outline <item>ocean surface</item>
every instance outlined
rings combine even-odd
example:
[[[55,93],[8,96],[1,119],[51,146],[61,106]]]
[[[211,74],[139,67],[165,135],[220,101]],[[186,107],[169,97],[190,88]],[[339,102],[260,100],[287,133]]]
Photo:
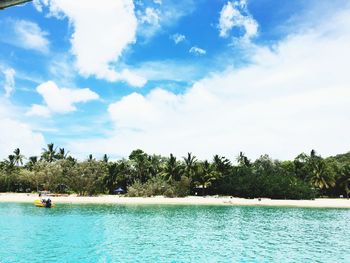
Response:
[[[0,262],[169,262],[328,262],[333,263],[350,262],[350,210],[342,209],[316,209],[257,207],[203,206],[131,205],[59,205],[53,209],[37,208],[30,204],[20,204],[0,203]]]

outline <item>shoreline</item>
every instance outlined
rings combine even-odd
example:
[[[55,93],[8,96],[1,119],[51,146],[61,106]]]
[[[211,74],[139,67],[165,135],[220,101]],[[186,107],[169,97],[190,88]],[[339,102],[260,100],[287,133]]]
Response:
[[[74,195],[67,196],[49,197],[55,204],[119,204],[124,205],[128,204],[133,205],[210,205],[233,206],[256,206],[279,207],[289,207],[312,208],[343,208],[350,209],[350,199],[341,199],[321,198],[313,200],[282,200],[262,198],[260,199],[254,199],[234,198],[222,196],[218,197],[214,196],[208,196],[204,197],[196,196],[190,196],[182,198],[167,198],[162,196],[150,197],[126,197],[115,195],[103,195],[91,197],[82,197]],[[37,194],[13,193],[0,193],[0,203],[32,203],[39,198]]]

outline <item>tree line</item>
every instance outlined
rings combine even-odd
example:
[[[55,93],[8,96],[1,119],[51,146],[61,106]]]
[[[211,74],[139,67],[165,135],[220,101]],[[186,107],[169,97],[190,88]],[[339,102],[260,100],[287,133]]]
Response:
[[[350,189],[350,152],[322,159],[313,149],[309,154],[302,153],[293,160],[281,161],[272,159],[267,155],[263,155],[254,161],[250,160],[243,152],[239,154],[234,163],[224,156],[214,155],[212,160],[199,160],[191,153],[179,159],[172,154],[168,157],[157,155],[150,155],[139,149],[132,151],[128,158],[111,162],[106,154],[100,159],[96,159],[90,154],[86,160],[79,161],[68,153],[64,148],[56,148],[51,142],[42,152],[41,156],[32,156],[26,159],[18,148],[6,159],[0,162],[0,192],[33,192],[41,190],[48,190],[59,193],[76,193],[80,195],[114,194],[117,188],[123,189],[128,196],[149,196],[162,195],[170,197],[193,195],[228,195],[237,197],[252,198],[261,197],[283,199],[310,199],[321,196],[339,197],[340,196],[349,197]]]

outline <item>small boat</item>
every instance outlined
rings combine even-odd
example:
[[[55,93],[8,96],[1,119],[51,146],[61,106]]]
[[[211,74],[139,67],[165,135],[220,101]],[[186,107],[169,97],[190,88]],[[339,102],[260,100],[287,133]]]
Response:
[[[55,205],[50,199],[50,202],[46,202],[48,201],[44,199],[40,200],[34,200],[34,205],[37,207],[51,208],[55,207]]]

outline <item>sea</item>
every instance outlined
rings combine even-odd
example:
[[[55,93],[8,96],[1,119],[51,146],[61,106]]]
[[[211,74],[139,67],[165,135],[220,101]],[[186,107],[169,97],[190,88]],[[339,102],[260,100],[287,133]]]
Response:
[[[38,208],[32,204],[0,203],[0,262],[123,262],[280,262],[326,262],[333,263],[350,262],[350,209],[338,209],[230,206],[184,205],[79,205],[59,204],[54,208]]]

